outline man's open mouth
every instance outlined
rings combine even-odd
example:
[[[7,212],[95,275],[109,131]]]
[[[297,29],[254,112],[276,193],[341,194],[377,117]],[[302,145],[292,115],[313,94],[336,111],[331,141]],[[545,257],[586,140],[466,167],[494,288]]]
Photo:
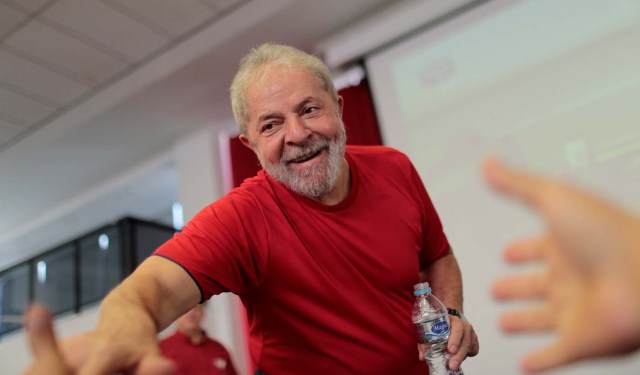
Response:
[[[320,148],[322,149],[317,150],[314,152],[307,154],[301,156],[296,158],[289,161],[289,163],[302,163],[314,158],[315,157],[321,153],[321,151],[325,148]]]

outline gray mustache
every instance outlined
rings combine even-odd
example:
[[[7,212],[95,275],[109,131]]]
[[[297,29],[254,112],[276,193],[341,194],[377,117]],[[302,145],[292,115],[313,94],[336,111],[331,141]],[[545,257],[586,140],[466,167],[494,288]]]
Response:
[[[330,146],[330,140],[324,138],[320,138],[316,141],[311,142],[298,146],[284,146],[289,148],[284,150],[283,155],[281,159],[281,164],[285,164],[297,159],[307,157],[319,152],[321,150]]]

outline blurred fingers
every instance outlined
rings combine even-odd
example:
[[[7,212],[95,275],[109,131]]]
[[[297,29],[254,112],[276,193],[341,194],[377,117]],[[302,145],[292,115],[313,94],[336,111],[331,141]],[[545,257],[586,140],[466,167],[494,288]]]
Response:
[[[555,368],[572,362],[576,360],[572,354],[570,348],[565,347],[557,342],[526,355],[521,361],[521,368],[528,373],[537,373]]]
[[[551,240],[547,235],[514,241],[505,248],[503,255],[505,261],[512,264],[517,264],[531,262],[542,261],[546,252],[545,249],[548,249],[551,245]]]
[[[25,312],[25,325],[27,329],[27,336],[30,347],[34,357],[34,363],[27,373],[36,375],[47,374],[61,375],[70,373],[66,366],[58,346],[52,324],[52,318],[50,313],[43,305],[35,304]]]
[[[49,354],[52,350],[56,350],[57,346],[52,325],[52,318],[50,313],[43,305],[32,305],[27,311],[25,315],[25,324],[27,329],[29,344],[34,355]]]
[[[496,300],[512,300],[535,299],[540,299],[545,297],[549,294],[550,284],[550,279],[548,271],[533,272],[519,275],[505,277],[496,281],[493,286],[493,295]]]
[[[555,324],[554,315],[551,308],[545,305],[546,306],[532,308],[516,311],[509,311],[502,314],[499,321],[500,328],[505,332],[509,333],[524,332],[545,332],[553,329]]]
[[[538,206],[542,194],[541,193],[546,184],[545,180],[534,175],[517,170],[506,166],[492,158],[487,158],[484,162],[482,166],[485,178],[491,187],[498,192],[515,197],[524,202],[532,206]]]
[[[136,372],[137,375],[172,375],[176,372],[174,363],[166,358],[159,356],[150,356],[144,358],[141,362],[139,368]]]

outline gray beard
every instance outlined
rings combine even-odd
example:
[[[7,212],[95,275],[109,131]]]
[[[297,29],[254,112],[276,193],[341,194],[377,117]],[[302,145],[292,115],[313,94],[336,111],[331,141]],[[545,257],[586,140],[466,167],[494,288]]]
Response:
[[[271,163],[267,164],[260,160],[263,169],[276,180],[280,182],[293,191],[303,196],[311,199],[318,200],[333,189],[340,173],[340,168],[346,145],[346,134],[343,126],[334,140],[317,136],[310,139],[307,143],[297,146],[286,146],[279,163]],[[290,161],[313,155],[328,147],[328,157],[324,162],[314,166],[301,172],[297,172],[290,168]]]

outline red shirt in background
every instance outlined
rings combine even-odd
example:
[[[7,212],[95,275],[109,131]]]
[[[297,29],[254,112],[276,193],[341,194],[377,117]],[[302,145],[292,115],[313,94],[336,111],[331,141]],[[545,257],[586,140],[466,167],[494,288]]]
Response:
[[[229,354],[223,345],[205,335],[200,343],[194,344],[189,337],[177,331],[174,334],[160,341],[159,346],[161,351],[164,356],[172,360],[176,364],[177,372],[173,375],[237,375]]]

